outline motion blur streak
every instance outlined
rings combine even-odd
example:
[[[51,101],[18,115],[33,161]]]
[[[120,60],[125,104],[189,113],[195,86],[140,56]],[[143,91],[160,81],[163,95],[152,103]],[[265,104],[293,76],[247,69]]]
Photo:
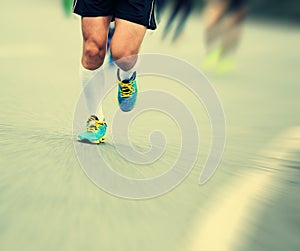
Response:
[[[191,246],[190,251],[203,250],[210,250],[215,251],[220,250],[227,251],[240,250],[240,245],[244,244],[247,240],[244,235],[245,231],[253,230],[251,222],[256,221],[262,217],[261,210],[254,206],[261,200],[269,200],[277,196],[276,190],[272,189],[276,184],[281,186],[279,177],[285,172],[285,177],[289,175],[286,171],[286,163],[298,161],[295,153],[300,153],[300,127],[289,128],[289,129],[281,134],[273,141],[269,145],[266,149],[262,150],[260,154],[260,159],[255,161],[254,166],[260,166],[265,168],[261,170],[255,169],[244,173],[242,178],[238,178],[228,186],[214,198],[212,203],[207,209],[207,213],[201,216],[198,220],[195,228]],[[268,172],[268,168],[276,169],[276,172]]]

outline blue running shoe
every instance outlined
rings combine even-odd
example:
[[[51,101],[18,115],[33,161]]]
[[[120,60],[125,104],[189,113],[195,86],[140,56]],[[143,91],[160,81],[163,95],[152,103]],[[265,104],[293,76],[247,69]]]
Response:
[[[136,102],[137,97],[138,89],[136,81],[136,73],[135,71],[130,79],[121,81],[119,75],[119,69],[118,71],[118,80],[119,78],[118,85],[118,100],[120,108],[123,112],[127,112],[131,111],[134,107]]]
[[[86,123],[86,131],[78,135],[77,140],[83,142],[95,144],[103,143],[105,140],[106,128],[107,130],[107,123],[106,125],[105,121],[99,121],[98,117],[94,115],[91,115],[88,119]]]

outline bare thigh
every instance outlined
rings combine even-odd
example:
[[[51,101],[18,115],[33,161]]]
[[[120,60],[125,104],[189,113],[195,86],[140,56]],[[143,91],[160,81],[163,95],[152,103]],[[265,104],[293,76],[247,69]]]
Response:
[[[110,15],[103,17],[82,17],[82,27],[83,43],[82,64],[84,68],[92,70],[99,68],[103,63],[105,57],[107,46],[108,29],[111,19]]]
[[[209,0],[205,12],[205,27],[206,29],[210,29],[218,22],[225,12],[228,6],[230,1],[228,0]]]
[[[145,26],[141,25],[121,19],[117,18],[115,20],[115,31],[111,41],[111,53],[116,63],[120,68],[124,70],[128,70],[132,68],[135,64],[137,59],[137,55],[139,51],[141,45],[147,28]]]

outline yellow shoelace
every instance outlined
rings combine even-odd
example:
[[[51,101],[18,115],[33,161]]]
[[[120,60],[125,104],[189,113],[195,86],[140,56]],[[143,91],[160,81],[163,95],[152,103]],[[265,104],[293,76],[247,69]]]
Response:
[[[89,132],[96,132],[100,126],[104,125],[105,122],[104,121],[100,121],[95,119],[92,117],[90,117],[87,122],[88,123],[87,130]]]
[[[124,83],[121,81],[119,81],[119,84],[121,88],[121,97],[123,98],[127,98],[131,96],[136,90],[135,89],[132,85],[133,85],[134,80],[128,83]]]

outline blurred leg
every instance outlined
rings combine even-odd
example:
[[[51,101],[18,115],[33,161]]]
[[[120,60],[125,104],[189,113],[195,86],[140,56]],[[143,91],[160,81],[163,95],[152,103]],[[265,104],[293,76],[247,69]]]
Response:
[[[182,14],[175,31],[172,40],[175,41],[177,39],[182,32],[184,28],[189,16],[190,16],[192,9],[192,4],[191,0],[187,0],[189,1],[184,1],[184,5],[180,7],[182,7]]]
[[[246,8],[242,7],[238,7],[240,8],[235,8],[231,11],[229,13],[227,18],[223,20],[222,25],[222,36],[220,58],[218,65],[216,70],[217,74],[224,74],[233,70],[236,68],[236,64],[235,59],[232,55],[236,50],[240,42],[242,26],[242,22],[246,14]]]
[[[167,3],[167,1],[165,0],[156,0],[156,18],[159,23],[161,19],[161,15],[162,16],[164,10],[165,10]]]
[[[171,27],[183,6],[182,7],[182,2],[181,0],[177,0],[174,4],[173,9],[172,7],[172,11],[169,17],[165,28],[164,29],[162,38],[164,39],[168,34],[171,29]]]
[[[229,4],[229,0],[210,0],[205,11],[205,43],[207,48],[210,48],[212,44],[219,36],[220,31],[218,28],[218,23],[225,13]]]
[[[238,46],[240,40],[242,27],[242,22],[246,15],[246,8],[243,7],[236,10],[229,15],[224,22],[222,28],[224,32],[223,31],[222,42],[222,52],[221,56],[223,57],[235,50]]]

